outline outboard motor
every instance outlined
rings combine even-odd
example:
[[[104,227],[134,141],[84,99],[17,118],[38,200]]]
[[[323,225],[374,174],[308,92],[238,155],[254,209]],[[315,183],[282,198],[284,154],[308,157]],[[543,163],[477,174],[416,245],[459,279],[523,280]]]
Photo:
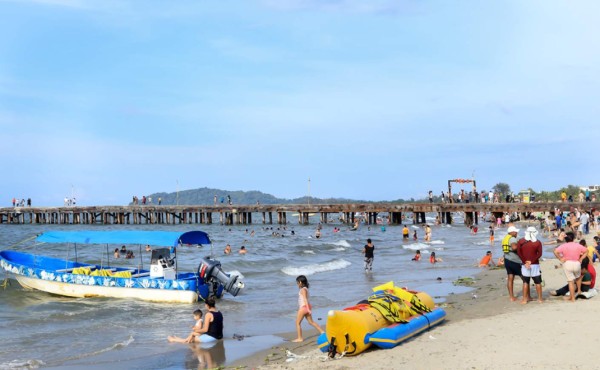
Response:
[[[239,275],[233,275],[229,276],[222,271],[220,262],[207,257],[202,259],[198,269],[198,275],[207,282],[215,280],[223,284],[224,290],[235,296],[237,295],[242,288],[244,288],[244,284],[242,281],[238,281]]]

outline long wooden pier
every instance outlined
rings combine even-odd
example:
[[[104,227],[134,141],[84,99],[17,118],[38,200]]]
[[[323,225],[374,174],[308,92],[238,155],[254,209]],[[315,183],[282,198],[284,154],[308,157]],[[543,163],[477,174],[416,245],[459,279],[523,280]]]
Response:
[[[571,203],[555,202],[533,203],[379,203],[264,205],[228,205],[224,206],[198,205],[151,205],[47,207],[10,207],[0,208],[0,224],[61,224],[65,225],[98,224],[215,224],[230,225],[239,224],[246,225],[258,221],[264,224],[287,224],[296,218],[299,224],[309,224],[311,214],[319,214],[319,222],[325,224],[334,219],[349,224],[355,224],[356,213],[363,214],[368,224],[376,224],[378,215],[387,214],[389,225],[396,225],[406,223],[403,215],[410,214],[413,224],[426,224],[425,213],[435,213],[441,223],[452,224],[452,214],[456,212],[464,212],[464,223],[469,224],[479,224],[479,214],[490,213],[499,218],[507,212],[517,213],[523,218],[533,212],[548,212],[553,215],[556,208],[566,211],[575,208],[588,210],[600,208],[600,202]]]

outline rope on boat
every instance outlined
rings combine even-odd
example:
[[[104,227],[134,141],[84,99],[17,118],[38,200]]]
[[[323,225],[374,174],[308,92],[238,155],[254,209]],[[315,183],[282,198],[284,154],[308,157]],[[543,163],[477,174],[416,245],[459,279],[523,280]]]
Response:
[[[8,249],[12,249],[17,246],[24,243],[32,240],[38,237],[40,235],[38,234],[37,234],[33,236],[25,239],[12,245],[8,246]],[[42,244],[40,243],[36,243],[35,245]]]

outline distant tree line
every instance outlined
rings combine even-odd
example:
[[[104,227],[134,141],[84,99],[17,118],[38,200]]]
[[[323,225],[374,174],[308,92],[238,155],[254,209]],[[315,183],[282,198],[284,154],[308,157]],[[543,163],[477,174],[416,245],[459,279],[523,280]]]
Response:
[[[360,200],[341,198],[319,198],[306,196],[290,199],[282,198],[278,198],[272,195],[258,191],[230,191],[205,187],[201,188],[169,193],[163,192],[154,193],[146,196],[152,198],[155,205],[157,199],[161,198],[163,205],[210,205],[214,204],[216,195],[217,201],[217,205],[227,204],[230,197],[232,204],[249,205],[260,203],[261,204],[334,204],[361,203],[377,203],[372,201]],[[575,200],[582,189],[572,184],[554,191],[536,191],[531,188],[528,189],[535,198],[536,201],[560,201],[562,192],[565,191],[568,197],[570,194]],[[507,183],[499,182],[491,188],[493,192],[498,194],[502,202],[507,195],[515,195]],[[428,202],[428,196],[426,195],[422,198],[399,199],[388,201],[392,203],[405,203]],[[440,203],[441,199],[440,195],[434,195],[433,200]],[[479,193],[487,189],[477,189]]]

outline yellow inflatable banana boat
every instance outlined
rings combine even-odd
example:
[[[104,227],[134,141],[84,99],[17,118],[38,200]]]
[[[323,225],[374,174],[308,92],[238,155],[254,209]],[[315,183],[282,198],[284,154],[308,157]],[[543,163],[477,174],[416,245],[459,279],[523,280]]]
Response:
[[[329,310],[326,328],[326,332],[319,336],[317,343],[322,352],[337,353],[342,353],[346,355],[356,355],[362,352],[374,344],[382,348],[392,348],[404,340],[442,321],[446,313],[440,308],[435,308],[433,300],[428,294],[422,292],[416,293],[394,286],[393,282],[389,282],[373,288],[374,293],[369,298],[367,303],[363,303],[340,310]]]

